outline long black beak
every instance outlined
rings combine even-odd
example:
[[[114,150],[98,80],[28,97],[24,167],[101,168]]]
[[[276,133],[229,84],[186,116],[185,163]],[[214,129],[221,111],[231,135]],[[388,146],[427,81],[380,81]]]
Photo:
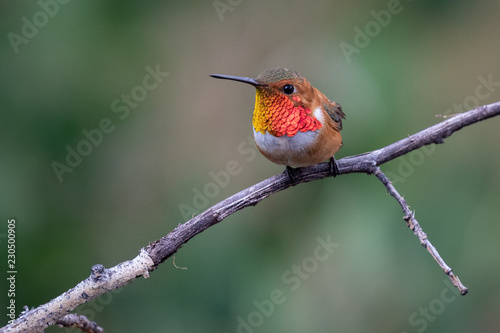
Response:
[[[261,84],[256,80],[253,78],[236,76],[224,75],[214,74],[210,74],[211,77],[221,79],[232,80],[249,84],[255,86],[268,86],[265,84]]]

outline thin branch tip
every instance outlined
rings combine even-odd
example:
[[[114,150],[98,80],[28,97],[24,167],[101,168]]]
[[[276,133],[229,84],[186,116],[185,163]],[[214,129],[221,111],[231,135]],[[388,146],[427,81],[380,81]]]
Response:
[[[415,211],[411,211],[405,199],[401,196],[385,174],[378,167],[374,174],[383,184],[387,190],[396,200],[400,205],[403,211],[404,215],[403,219],[407,225],[419,239],[420,243],[431,255],[438,264],[449,277],[452,281],[454,286],[458,288],[461,294],[463,290],[468,288],[463,286],[458,278],[452,273],[452,269],[446,264],[439,254],[437,250],[428,239],[427,235],[423,230],[415,217]],[[452,276],[457,279],[451,279]]]

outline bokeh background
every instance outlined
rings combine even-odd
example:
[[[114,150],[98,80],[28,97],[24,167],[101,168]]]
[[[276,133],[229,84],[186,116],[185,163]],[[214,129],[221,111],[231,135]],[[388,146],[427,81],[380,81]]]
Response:
[[[0,5],[0,140],[1,265],[5,276],[7,218],[16,218],[17,269],[16,294],[17,312],[47,302],[89,276],[91,266],[98,263],[110,267],[136,256],[140,248],[166,234],[190,215],[283,170],[256,153],[250,138],[254,88],[239,83],[210,79],[209,73],[255,76],[267,68],[281,66],[297,70],[325,94],[342,105],[347,117],[343,129],[344,146],[335,157],[339,158],[377,149],[441,121],[435,114],[450,114],[500,100],[500,40],[499,3],[494,1],[316,1],[112,1],[88,2],[44,0],[40,1],[3,1]],[[109,332],[498,332],[500,305],[499,221],[500,211],[500,119],[494,118],[456,132],[444,145],[430,147],[382,165],[409,203],[433,243],[471,292],[465,297],[456,296],[446,284],[447,278],[404,223],[400,208],[375,177],[355,174],[298,185],[237,213],[192,239],[176,254],[174,267],[170,258],[146,279],[140,279],[123,289],[80,307],[77,311],[95,320]],[[58,178],[53,168],[54,162],[64,164],[68,152],[86,139],[84,132],[98,128],[104,118],[112,128],[78,165]],[[204,199],[195,196],[213,181],[211,174],[225,171],[229,160],[238,162],[239,172]],[[337,246],[324,262],[311,260],[319,238],[333,241]],[[260,316],[255,302],[265,304],[275,289],[282,291],[282,302]],[[143,90],[143,78],[155,69],[165,72],[154,89]],[[6,324],[6,278],[0,279],[1,325]],[[305,275],[294,274],[291,269],[304,263],[310,272]],[[135,96],[127,107],[123,95]],[[367,31],[372,36],[362,37],[358,31]],[[65,331],[54,326],[46,332]],[[186,205],[197,209],[181,212]]]

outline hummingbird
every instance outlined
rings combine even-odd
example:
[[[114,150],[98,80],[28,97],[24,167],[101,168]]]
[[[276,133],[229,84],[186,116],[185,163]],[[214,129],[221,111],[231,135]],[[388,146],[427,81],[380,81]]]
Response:
[[[255,78],[214,74],[209,75],[214,78],[232,80],[249,84],[256,88],[255,106],[252,119],[254,139],[257,147],[261,154],[274,163],[286,166],[286,171],[291,181],[295,182],[293,167],[304,167],[314,165],[329,159],[331,175],[335,176],[339,171],[334,155],[343,144],[340,132],[342,128],[342,119],[346,119],[340,104],[330,100],[322,93],[310,84],[308,80],[295,71],[284,68],[272,68],[261,73]]]

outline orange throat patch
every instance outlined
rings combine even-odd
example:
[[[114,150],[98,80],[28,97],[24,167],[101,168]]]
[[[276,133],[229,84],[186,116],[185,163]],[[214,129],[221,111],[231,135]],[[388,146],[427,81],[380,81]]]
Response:
[[[306,108],[299,104],[300,100],[299,96],[293,96],[293,100],[279,93],[272,93],[264,89],[258,88],[256,94],[255,108],[253,116],[253,126],[256,131],[265,134],[267,132],[277,137],[284,136],[293,137],[299,132],[314,131],[322,127],[321,123],[313,114],[311,108]]]

